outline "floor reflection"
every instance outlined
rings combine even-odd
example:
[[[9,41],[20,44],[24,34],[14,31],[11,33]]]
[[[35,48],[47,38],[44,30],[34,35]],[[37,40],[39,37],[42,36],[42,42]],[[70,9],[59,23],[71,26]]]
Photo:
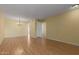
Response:
[[[19,55],[23,54],[24,53],[24,49],[21,47],[17,47],[17,49],[15,49],[14,54]]]

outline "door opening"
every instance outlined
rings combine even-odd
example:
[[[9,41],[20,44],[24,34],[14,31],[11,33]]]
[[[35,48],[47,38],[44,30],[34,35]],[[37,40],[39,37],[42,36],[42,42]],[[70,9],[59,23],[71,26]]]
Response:
[[[37,22],[36,31],[36,33],[37,37],[42,38],[46,37],[46,23],[44,22]]]

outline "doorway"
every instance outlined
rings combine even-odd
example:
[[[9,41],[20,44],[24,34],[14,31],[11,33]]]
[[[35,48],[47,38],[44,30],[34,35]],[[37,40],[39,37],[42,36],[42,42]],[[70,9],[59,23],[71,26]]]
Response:
[[[38,20],[36,28],[36,36],[40,38],[45,38],[46,36],[46,23],[44,22],[39,22]]]

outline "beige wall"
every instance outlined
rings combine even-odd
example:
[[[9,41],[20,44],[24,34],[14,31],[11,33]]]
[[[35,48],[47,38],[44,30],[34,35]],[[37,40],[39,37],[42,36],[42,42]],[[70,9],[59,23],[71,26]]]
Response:
[[[22,24],[21,25],[17,25],[18,21],[6,18],[5,21],[5,32],[4,30],[5,34],[5,38],[14,37],[27,36],[28,36],[28,22],[21,22]],[[33,20],[29,22],[31,26],[31,33],[30,31],[32,37],[33,35],[34,37],[34,29],[35,31],[34,26],[34,20]]]
[[[16,24],[18,23],[18,21],[9,19],[6,18],[5,23],[5,32],[4,30],[6,39],[8,37],[12,37],[23,36],[27,36],[27,24],[24,23],[21,25]]]
[[[36,38],[36,19],[35,21],[34,19],[30,21],[30,31],[31,37]]]
[[[1,44],[4,38],[4,17],[2,13],[0,13],[0,44]]]
[[[72,44],[79,45],[79,9],[74,9],[76,10],[69,11],[63,14],[58,16],[50,17],[47,19],[46,18],[47,29],[46,27],[47,32],[46,35],[47,33],[47,38],[54,40],[55,40],[68,43]]]

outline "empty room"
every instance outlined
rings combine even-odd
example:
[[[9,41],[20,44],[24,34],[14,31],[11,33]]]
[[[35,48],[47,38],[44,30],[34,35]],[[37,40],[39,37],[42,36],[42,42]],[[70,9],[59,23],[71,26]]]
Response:
[[[0,55],[79,55],[79,4],[0,4]]]

